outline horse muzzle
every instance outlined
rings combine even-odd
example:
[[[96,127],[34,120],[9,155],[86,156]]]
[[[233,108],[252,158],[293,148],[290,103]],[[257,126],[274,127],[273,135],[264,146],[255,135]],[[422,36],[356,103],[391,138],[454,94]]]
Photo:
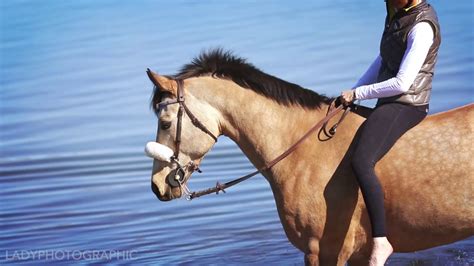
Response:
[[[145,147],[145,154],[149,157],[159,161],[160,162],[171,163],[176,167],[170,171],[166,178],[166,182],[172,187],[178,187],[184,182],[185,174],[186,174],[184,169],[176,158],[174,158],[174,154],[173,150],[166,146],[156,142],[148,142]]]
[[[186,185],[187,181],[190,177],[191,174],[195,171],[201,172],[197,164],[195,164],[192,160],[185,164],[182,164],[176,156],[172,149],[166,146],[156,142],[148,142],[145,147],[145,154],[150,157],[160,162],[168,163],[172,165],[172,170],[166,175],[165,182],[172,188],[180,188],[181,192],[181,196],[184,192],[185,195],[189,196],[191,192],[189,190]],[[154,188],[152,184],[152,189]]]

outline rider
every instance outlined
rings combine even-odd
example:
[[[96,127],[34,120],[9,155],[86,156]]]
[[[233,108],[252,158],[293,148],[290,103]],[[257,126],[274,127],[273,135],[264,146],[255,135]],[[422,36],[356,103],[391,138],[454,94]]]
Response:
[[[370,219],[373,241],[373,247],[369,265],[383,265],[394,249],[386,237],[384,199],[384,193],[374,170],[375,165],[390,149],[403,134],[423,120],[427,115],[434,69],[441,40],[440,28],[436,14],[432,6],[424,0],[386,0],[387,12],[385,26],[380,45],[380,53],[352,90],[342,91],[341,96],[343,103],[348,104],[356,100],[361,100],[379,98],[373,111],[361,127],[353,155],[352,166],[360,186]]]

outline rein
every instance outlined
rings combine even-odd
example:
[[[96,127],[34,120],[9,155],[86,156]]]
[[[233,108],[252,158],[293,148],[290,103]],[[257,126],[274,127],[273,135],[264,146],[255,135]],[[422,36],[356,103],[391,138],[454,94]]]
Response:
[[[313,126],[306,133],[284,152],[271,161],[267,163],[261,168],[253,172],[223,184],[217,182],[216,186],[204,190],[192,192],[187,188],[186,183],[190,176],[185,179],[185,169],[189,169],[193,172],[196,171],[201,172],[198,165],[191,161],[184,165],[179,162],[179,157],[181,141],[182,118],[185,112],[191,120],[192,124],[207,134],[217,142],[217,137],[209,130],[196,118],[185,104],[183,82],[181,79],[176,79],[177,85],[177,99],[173,101],[162,102],[157,105],[159,110],[171,104],[179,104],[175,144],[176,148],[173,155],[170,159],[177,167],[171,171],[167,178],[171,186],[178,187],[188,196],[185,197],[189,200],[209,194],[214,193],[218,194],[222,190],[225,194],[225,189],[235,185],[269,169],[292,153],[297,147],[313,133],[320,128],[326,135],[329,139],[333,137],[339,124],[340,124],[350,110],[351,106],[345,106],[335,99],[329,106],[326,116]],[[328,121],[340,112],[341,110],[345,111],[337,123],[333,125],[328,132],[326,128]]]
[[[336,99],[330,105],[327,112],[326,116],[317,123],[311,128],[297,141],[284,152],[261,168],[253,172],[231,181],[221,184],[217,182],[215,187],[213,187],[199,191],[193,192],[186,198],[189,200],[209,194],[214,193],[218,194],[221,190],[225,193],[225,189],[235,185],[269,169],[292,153],[297,147],[313,133],[321,127],[328,136],[328,138],[332,138],[336,132],[336,129],[345,117],[352,107],[348,106],[345,106],[341,104],[336,108]],[[334,124],[331,128],[327,134],[325,128],[329,120],[332,118],[344,108],[344,113],[336,124]]]

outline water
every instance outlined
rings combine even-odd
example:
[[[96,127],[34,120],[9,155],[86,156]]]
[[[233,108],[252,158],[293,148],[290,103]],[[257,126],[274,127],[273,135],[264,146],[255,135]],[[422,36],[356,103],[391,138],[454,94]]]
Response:
[[[0,140],[0,211],[0,261],[36,265],[40,263],[60,264],[74,262],[88,264],[115,263],[166,264],[262,264],[303,265],[303,255],[288,242],[278,218],[270,187],[262,177],[257,177],[229,190],[226,195],[210,196],[190,202],[182,200],[165,203],[158,202],[150,189],[151,160],[142,155],[144,143],[155,138],[156,119],[148,107],[152,87],[144,72],[147,67],[166,74],[174,73],[203,49],[219,46],[232,50],[268,73],[333,96],[354,83],[376,55],[384,14],[383,1],[366,1],[362,7],[358,1],[308,1],[291,4],[286,1],[134,1],[0,1]],[[443,41],[435,77],[431,113],[438,112],[473,102],[473,1],[432,1],[439,12],[443,33]],[[230,140],[222,138],[202,164],[203,174],[194,176],[190,185],[195,190],[250,172],[254,168]],[[388,265],[465,265],[474,263],[474,237],[454,244],[426,251],[392,256]],[[132,251],[131,260],[121,260],[118,256],[86,258],[91,250],[125,252]],[[54,251],[55,259],[62,256],[63,260],[33,260],[33,251]],[[65,253],[79,250],[82,260],[76,261]],[[19,254],[14,251],[26,251],[31,253]]]

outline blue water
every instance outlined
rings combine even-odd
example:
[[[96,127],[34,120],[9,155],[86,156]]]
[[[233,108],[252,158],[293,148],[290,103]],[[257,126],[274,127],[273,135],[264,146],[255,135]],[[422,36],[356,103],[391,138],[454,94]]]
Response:
[[[147,66],[163,74],[173,74],[203,49],[220,46],[234,51],[266,72],[331,96],[352,85],[376,56],[385,12],[383,1],[342,1],[306,1],[295,4],[283,1],[0,1],[0,229],[0,263],[49,264],[81,263],[86,264],[116,263],[159,264],[264,264],[303,265],[303,255],[288,242],[279,221],[270,187],[262,177],[257,177],[231,189],[224,195],[206,197],[190,202],[182,200],[164,203],[157,201],[150,189],[151,160],[142,155],[144,143],[155,138],[157,120],[148,107],[152,87],[145,73]],[[473,102],[474,51],[473,2],[433,0],[442,24],[443,41],[437,66],[430,112],[434,113]],[[192,190],[214,185],[217,180],[226,181],[254,169],[234,143],[223,137],[202,163],[203,174],[194,176],[190,183]],[[474,265],[474,237],[453,244],[421,252],[392,255],[388,265]],[[57,258],[33,258],[32,251],[81,251],[81,260]],[[131,260],[107,257],[88,259],[83,255],[92,250],[131,252]],[[19,251],[31,252],[19,256]]]

